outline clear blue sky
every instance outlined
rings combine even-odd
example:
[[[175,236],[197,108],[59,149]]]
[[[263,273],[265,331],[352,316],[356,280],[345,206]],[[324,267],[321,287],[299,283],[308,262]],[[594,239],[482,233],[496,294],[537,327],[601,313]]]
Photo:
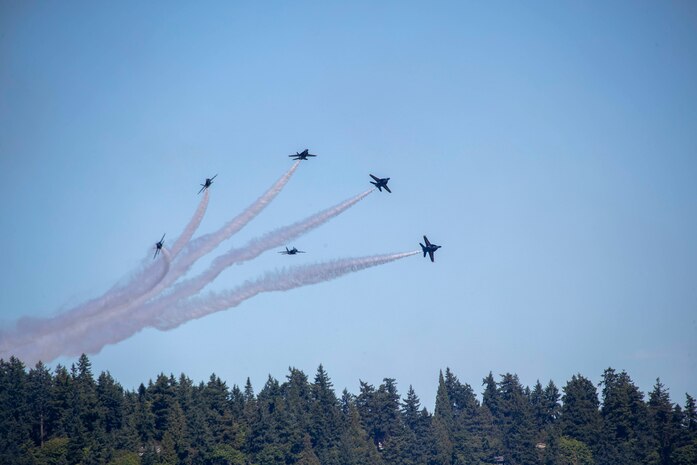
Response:
[[[292,365],[311,375],[322,362],[337,388],[357,392],[359,378],[378,385],[383,377],[395,377],[403,394],[411,383],[429,408],[434,402],[438,371],[447,366],[479,393],[483,376],[515,371],[525,384],[552,379],[561,387],[577,371],[597,382],[606,366],[627,370],[645,392],[659,375],[678,403],[697,391],[697,8],[692,2],[439,2],[272,2],[168,3],[1,2],[0,6],[0,317],[5,328],[20,316],[49,316],[102,292],[133,269],[164,231],[174,240],[196,207],[198,183],[219,172],[200,233],[211,232],[248,205],[291,165],[286,155],[307,147],[321,156],[304,163],[272,206],[219,251],[330,206],[369,187],[368,173],[391,177],[392,195],[376,192],[338,218],[291,244],[310,253],[288,258],[272,252],[222,273],[211,289],[224,289],[284,264],[416,249],[423,233],[441,246],[435,265],[416,256],[323,284],[255,298],[238,307],[164,332],[148,329],[91,357],[95,371],[108,370],[129,389],[161,372],[186,373],[198,382],[214,372],[233,385],[250,378],[257,392],[269,373],[282,380]]]

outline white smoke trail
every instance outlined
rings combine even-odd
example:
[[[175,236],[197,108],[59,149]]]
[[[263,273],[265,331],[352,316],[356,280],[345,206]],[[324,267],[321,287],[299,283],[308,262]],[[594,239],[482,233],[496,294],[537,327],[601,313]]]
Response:
[[[185,273],[197,260],[211,251],[223,241],[240,230],[260,213],[281,191],[301,163],[297,160],[272,186],[244,211],[217,231],[200,237],[191,242],[190,239],[203,218],[208,202],[208,189],[189,224],[173,247],[179,256],[170,269],[168,260],[166,271],[159,276],[155,283],[139,294],[134,300],[115,300],[108,306],[98,307],[101,311],[77,312],[67,318],[65,314],[57,316],[60,320],[51,319],[35,320],[41,327],[40,331],[25,329],[21,332],[25,336],[21,342],[0,334],[0,338],[5,339],[3,346],[16,352],[29,342],[36,346],[46,346],[43,350],[33,350],[44,354],[42,360],[47,361],[64,354],[82,354],[83,339],[93,337],[97,326],[101,323],[107,322],[135,307],[136,308],[165,289]],[[0,356],[6,351],[0,348]],[[168,259],[176,256],[170,253]],[[81,348],[69,349],[77,345]],[[145,278],[138,282],[146,282]]]
[[[160,287],[164,288],[175,282],[178,278],[185,274],[196,261],[216,248],[219,244],[239,231],[258,215],[278,194],[288,182],[299,165],[301,161],[296,161],[287,172],[283,175],[263,194],[244,211],[215,232],[200,237],[188,243],[183,250],[182,254],[175,262],[171,273],[163,282]]]
[[[142,304],[153,298],[179,279],[197,260],[212,250],[224,240],[228,238],[241,229],[259,214],[281,191],[301,162],[297,161],[263,194],[242,213],[215,232],[202,236],[190,243],[192,237],[203,218],[208,204],[209,190],[204,190],[204,196],[190,222],[172,247],[171,257],[176,260],[169,274],[165,275],[152,289],[125,305],[113,307],[97,315],[91,315],[94,321],[81,320],[71,327],[73,333],[88,330],[100,321],[108,320]],[[177,257],[183,249],[184,252],[181,257]]]
[[[166,259],[153,263],[150,258],[143,259],[138,270],[122,284],[116,285],[99,298],[91,300],[63,313],[50,318],[38,319],[23,319],[18,322],[14,337],[5,336],[5,345],[11,344],[15,347],[32,343],[39,337],[60,328],[67,331],[76,324],[102,312],[117,309],[121,309],[130,305],[139,305],[161,292],[163,288],[161,284],[170,269],[171,261],[191,238],[200,224],[205,214],[209,201],[209,191],[206,190],[193,216],[174,244]]]
[[[237,306],[244,301],[264,292],[285,291],[298,287],[314,284],[335,279],[347,274],[421,253],[417,251],[411,252],[344,259],[317,264],[292,267],[267,273],[255,280],[247,281],[235,289],[220,293],[210,293],[205,296],[180,301],[169,307],[166,312],[160,312],[155,307],[145,308],[111,326],[108,334],[95,337],[83,342],[82,351],[97,352],[107,345],[122,341],[148,327],[153,327],[164,331],[172,329],[190,320],[200,318],[209,314]],[[74,354],[82,353],[75,349]]]
[[[188,321],[234,307],[246,300],[264,292],[285,291],[299,287],[332,280],[347,274],[383,264],[403,258],[419,254],[419,251],[335,260],[319,264],[292,267],[267,273],[258,279],[244,283],[236,289],[220,293],[210,293],[206,296],[193,298],[176,304],[168,311],[159,316],[153,326],[162,330],[172,329]],[[147,318],[146,314],[139,318]]]
[[[109,309],[101,314],[92,316],[90,320],[84,319],[76,323],[69,329],[80,337],[72,340],[82,341],[86,332],[94,332],[99,325],[119,317],[125,313],[140,311],[138,307],[167,288],[186,272],[197,260],[211,251],[223,241],[240,230],[260,213],[281,191],[297,168],[300,162],[296,161],[287,172],[282,175],[274,184],[242,213],[226,224],[217,231],[200,237],[190,243],[189,242],[194,230],[183,243],[186,244],[183,255],[176,261],[170,273],[151,290],[128,305]],[[179,239],[175,245],[180,243]]]
[[[207,270],[195,277],[181,282],[172,287],[172,291],[145,305],[148,310],[153,309],[166,310],[172,303],[195,294],[216,278],[220,273],[233,264],[253,259],[262,253],[273,248],[278,247],[327,222],[357,203],[376,189],[370,189],[364,192],[309,217],[303,220],[267,233],[259,238],[251,240],[244,246],[238,249],[233,249],[215,259]],[[137,308],[131,313],[140,313],[144,308]]]
[[[88,349],[98,351],[111,340],[110,334],[117,332],[119,326],[143,314],[155,314],[168,311],[171,305],[198,292],[217,277],[222,271],[233,264],[252,259],[269,249],[277,247],[323,224],[351,207],[376,189],[372,188],[364,192],[291,225],[279,228],[251,241],[241,249],[233,249],[223,255],[216,258],[207,270],[195,277],[181,282],[172,287],[171,291],[149,302],[139,306],[132,306],[124,312],[105,312],[90,319],[77,322],[70,330],[76,336],[66,341],[74,347],[65,349],[79,354]]]
[[[0,334],[0,358],[8,358],[11,354],[22,360],[26,365],[31,366],[40,360],[50,361],[61,355],[79,355],[83,352],[66,351],[65,348],[73,347],[77,341],[75,333],[71,329],[72,325],[51,326],[54,319],[48,319],[41,321],[41,331],[37,331],[35,327],[26,328],[19,324],[16,331]],[[161,251],[163,259],[158,261],[163,271],[161,274],[166,274],[170,267],[171,261],[171,256],[168,250],[163,247]],[[28,336],[33,337],[28,340]]]
[[[147,301],[161,292],[177,280],[200,258],[212,250],[224,240],[240,230],[260,213],[279,194],[301,162],[297,161],[274,184],[242,213],[213,233],[202,236],[191,242],[191,239],[203,218],[208,204],[209,191],[205,189],[205,194],[191,220],[173,246],[168,258],[176,258],[175,263],[170,268],[169,263],[164,273],[157,273],[157,278],[151,284],[153,274],[149,267],[136,275],[130,280],[140,284],[142,289],[130,299],[114,299],[97,306],[91,301],[66,314],[62,314],[50,319],[36,319],[18,329],[12,337],[0,334],[0,340],[5,339],[3,346],[15,350],[27,344],[39,345],[39,341],[47,341],[42,345],[54,345],[55,348],[42,352],[55,354],[53,358],[64,353],[61,348],[69,346],[80,345],[83,338],[91,336],[90,332],[101,322],[108,321]],[[4,353],[4,349],[0,349],[0,354]],[[52,360],[44,358],[44,362]]]
[[[209,189],[205,189],[203,198],[201,200],[193,216],[171,248],[170,254],[173,259],[176,258],[179,253],[190,240],[198,228],[206,212],[209,201]]]

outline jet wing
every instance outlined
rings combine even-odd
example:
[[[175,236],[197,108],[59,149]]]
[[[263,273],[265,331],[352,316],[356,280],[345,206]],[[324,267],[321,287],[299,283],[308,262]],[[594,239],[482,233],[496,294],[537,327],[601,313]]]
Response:
[[[425,235],[424,236],[423,235],[424,239],[424,240],[427,247],[430,247],[432,245]]]
[[[383,185],[385,186],[381,186],[384,187],[390,194],[391,192],[391,191],[387,185]]]
[[[202,186],[201,188],[198,192],[199,195],[205,188],[206,190],[206,186],[202,184],[201,185]]]
[[[427,252],[429,253],[430,258],[433,263],[434,261],[434,252],[432,251]]]
[[[381,181],[379,180],[381,179],[377,177],[371,174],[370,173],[370,177],[376,181],[377,182]]]

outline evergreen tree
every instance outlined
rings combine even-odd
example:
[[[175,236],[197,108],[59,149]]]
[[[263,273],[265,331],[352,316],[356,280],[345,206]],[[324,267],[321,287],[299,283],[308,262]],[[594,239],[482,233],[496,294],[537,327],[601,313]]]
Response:
[[[121,429],[123,425],[123,413],[124,394],[123,389],[113,378],[109,372],[104,372],[99,375],[96,388],[97,400],[99,406],[100,412],[99,416],[102,420],[104,428],[107,433],[112,433]]]
[[[27,376],[25,372],[23,362],[12,356],[7,363],[0,358],[0,463],[17,463],[23,455],[24,448],[30,445],[31,423],[29,413],[29,405],[27,397]]]
[[[379,465],[383,464],[382,458],[376,449],[372,441],[362,425],[359,412],[356,403],[357,400],[344,389],[341,402],[343,423],[340,447],[340,463],[347,465]]]
[[[197,386],[192,386],[189,410],[185,413],[186,421],[186,430],[188,433],[188,450],[182,452],[192,464],[204,464],[208,462],[212,453],[214,441],[209,427],[208,414],[206,407],[207,402],[204,396],[205,385],[201,383]]]
[[[519,381],[518,376],[514,374],[506,373],[499,383],[499,409],[502,432],[502,438],[507,462],[513,465],[532,464],[537,462],[534,451],[534,425],[528,397]]]
[[[670,465],[673,446],[676,439],[676,431],[673,430],[673,406],[670,400],[668,391],[658,378],[653,389],[649,395],[648,409],[651,420],[654,440],[658,447],[657,453],[660,460],[660,465]]]
[[[430,416],[426,410],[421,408],[420,400],[410,384],[408,392],[401,405],[401,414],[403,421],[403,427],[400,436],[400,447],[402,451],[402,455],[398,459],[399,463],[406,465],[418,465],[427,464],[430,457],[430,452],[433,440],[430,429]]]
[[[42,362],[38,362],[34,368],[29,373],[27,377],[27,390],[32,430],[32,438],[35,444],[43,447],[46,439],[53,433],[50,422],[52,402],[53,398],[52,380],[50,372]]]
[[[562,434],[569,438],[577,440],[587,445],[597,445],[602,427],[597,390],[591,381],[580,374],[576,374],[563,388],[563,393],[560,423]]]
[[[442,465],[451,464],[453,460],[454,415],[452,409],[452,404],[448,394],[448,391],[442,371],[439,373],[439,382],[436,396],[436,400],[432,425],[433,425],[434,450],[435,462]]]
[[[531,391],[529,396],[533,419],[536,431],[541,432],[545,427],[547,423],[547,419],[546,404],[544,396],[544,390],[539,380],[537,380],[535,386]]]
[[[489,374],[483,380],[483,385],[485,388],[483,394],[482,405],[488,409],[497,424],[499,424],[500,413],[499,412],[499,393],[497,384],[491,371]]]
[[[544,389],[539,380],[532,389],[522,387],[516,375],[507,373],[495,384],[491,374],[485,380],[482,406],[467,383],[461,383],[449,369],[440,373],[434,414],[430,416],[411,386],[400,401],[396,380],[386,377],[378,388],[361,381],[358,397],[345,390],[338,400],[329,377],[321,364],[311,384],[303,371],[292,368],[281,386],[271,375],[257,397],[248,378],[244,391],[235,386],[230,390],[217,375],[196,386],[183,374],[178,379],[163,374],[135,391],[126,391],[105,371],[95,383],[88,357],[82,355],[69,371],[59,364],[52,373],[40,362],[28,372],[18,359],[0,360],[0,463],[23,465],[141,465],[146,464],[211,465],[293,464],[354,465],[451,465],[491,463],[496,456],[503,456],[508,465],[554,465],[577,464],[612,465],[623,463],[654,465],[692,465],[697,463],[697,415],[694,398],[687,394],[684,408],[671,402],[668,390],[658,378],[645,403],[643,395],[625,372],[605,370],[602,381],[602,409],[595,386],[581,375],[574,375],[564,388],[562,406],[558,389],[551,380]]]
[[[323,465],[340,464],[340,445],[343,427],[339,402],[332,387],[332,381],[320,363],[311,388],[312,399],[310,413],[310,433],[315,452]]]
[[[309,434],[305,434],[303,440],[303,446],[296,463],[298,465],[322,465],[319,458],[315,453],[312,446],[312,442],[310,438]]]
[[[559,391],[554,382],[550,380],[544,390],[544,399],[546,410],[546,426],[555,425],[561,414],[561,406],[559,402],[561,396]]]
[[[633,383],[626,372],[616,373],[614,369],[608,367],[603,374],[603,404],[601,410],[601,414],[603,418],[603,433],[602,437],[604,441],[603,453],[598,458],[601,463],[653,463],[655,459],[650,456],[655,447],[650,434],[647,409],[643,399],[643,394]]]
[[[214,443],[229,443],[236,442],[238,432],[235,426],[230,403],[230,395],[226,383],[213,373],[203,391],[203,400],[205,404],[207,421]]]
[[[141,383],[138,388],[134,416],[135,427],[141,445],[147,444],[152,439],[155,437],[155,418],[152,412],[150,399],[148,399],[146,387]]]
[[[288,418],[285,411],[285,407],[278,381],[270,376],[257,397],[257,420],[253,423],[248,441],[250,449],[259,463],[272,464],[283,464],[287,460],[292,461],[294,457],[292,451],[293,443],[289,441],[287,436]]]
[[[67,437],[67,424],[70,407],[70,399],[72,398],[73,384],[70,374],[65,366],[58,364],[54,370],[54,374],[52,378],[52,390],[53,394],[49,411],[49,417],[48,421],[51,425],[55,435],[62,437]]]
[[[684,427],[688,432],[691,438],[695,438],[697,435],[697,409],[696,405],[695,398],[690,395],[686,393],[686,398],[684,410]]]
[[[377,413],[375,410],[375,390],[374,386],[359,379],[359,393],[355,400],[355,405],[359,414],[362,426],[372,441],[377,446],[380,439],[378,426]]]
[[[304,438],[311,428],[311,389],[306,375],[300,370],[293,368],[289,368],[290,373],[287,376],[287,380],[281,387],[281,396],[283,400],[283,415],[279,417],[279,424],[282,428],[281,434],[285,437],[289,445],[292,456],[295,460],[304,449]]]
[[[160,372],[153,384],[147,388],[147,394],[154,423],[154,440],[161,441],[165,432],[169,429],[168,421],[170,417],[172,408],[176,401],[176,385],[172,385],[169,377]]]

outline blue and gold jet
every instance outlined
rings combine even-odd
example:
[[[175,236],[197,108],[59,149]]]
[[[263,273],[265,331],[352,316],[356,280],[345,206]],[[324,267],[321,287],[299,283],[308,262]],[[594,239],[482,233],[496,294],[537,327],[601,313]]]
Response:
[[[206,178],[205,183],[203,184],[199,184],[202,186],[198,193],[199,194],[212,185],[214,179],[216,178],[218,174],[217,174],[210,178]]]
[[[379,178],[371,174],[370,173],[370,177],[375,181],[371,181],[371,184],[375,185],[378,189],[381,192],[383,187],[387,192],[391,193],[391,191],[387,185],[387,181],[388,182],[390,178]]]
[[[441,246],[433,244],[429,241],[425,235],[423,237],[426,245],[420,243],[423,252],[423,256],[426,257],[427,252],[428,253],[432,262],[434,262],[434,252],[440,248],[441,248]]]
[[[300,152],[296,152],[296,154],[290,155],[288,156],[296,160],[307,160],[309,156],[310,157],[315,157],[318,155],[311,154],[309,153],[309,149],[305,149],[304,151]]]
[[[281,251],[277,253],[288,255],[294,255],[300,253],[306,253],[306,252],[298,250],[296,247],[291,248],[293,249],[288,249],[288,247],[286,245],[285,251]]]
[[[153,258],[154,259],[156,258],[158,254],[161,250],[164,244],[164,238],[166,234],[165,232],[162,237],[160,241],[158,241],[155,245],[155,252]]]

